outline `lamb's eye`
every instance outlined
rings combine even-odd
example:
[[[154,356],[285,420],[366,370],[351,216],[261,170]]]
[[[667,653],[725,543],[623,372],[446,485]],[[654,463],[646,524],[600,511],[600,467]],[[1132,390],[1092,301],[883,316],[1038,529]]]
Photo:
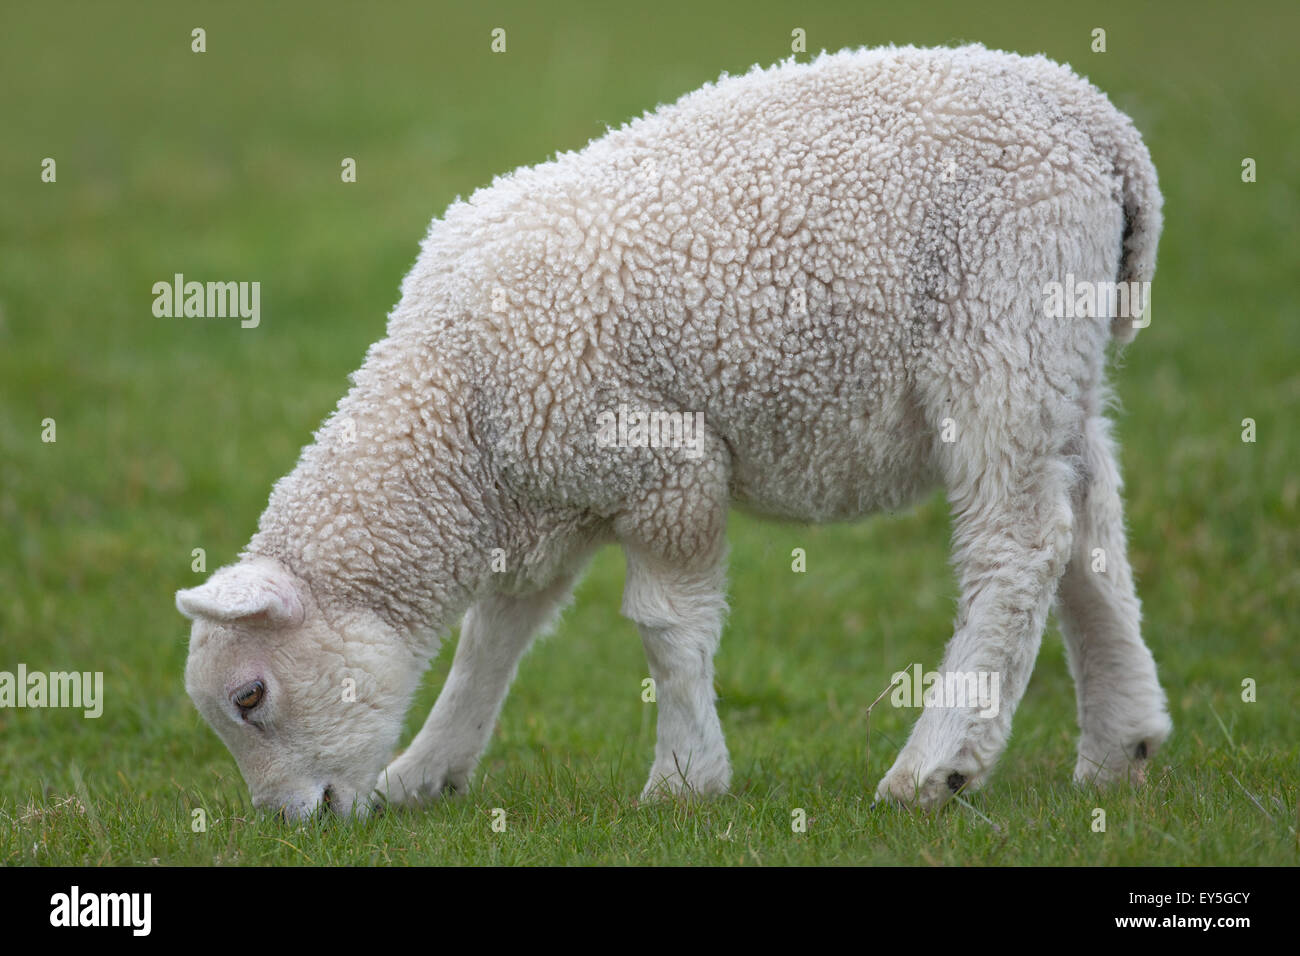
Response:
[[[259,680],[254,680],[236,690],[232,697],[235,704],[244,712],[250,711],[259,705],[265,694],[265,688],[263,682]]]

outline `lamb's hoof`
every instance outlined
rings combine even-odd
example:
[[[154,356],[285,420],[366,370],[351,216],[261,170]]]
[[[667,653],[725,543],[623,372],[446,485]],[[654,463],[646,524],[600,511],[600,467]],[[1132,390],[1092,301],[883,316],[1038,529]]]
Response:
[[[729,791],[729,775],[698,779],[694,775],[684,779],[681,774],[675,771],[671,774],[657,775],[653,774],[643,790],[640,798],[642,802],[693,800],[704,800],[724,795]]]
[[[1129,732],[1117,735],[1115,739],[1103,740],[1085,735],[1080,739],[1074,777],[1076,784],[1097,786],[1103,788],[1127,784],[1137,787],[1144,783],[1149,762],[1172,731],[1172,724],[1167,714],[1162,711],[1152,715]]]
[[[375,800],[387,806],[420,806],[463,793],[468,787],[468,773],[451,773],[437,768],[425,771],[391,767],[381,774],[375,788]]]
[[[952,766],[931,767],[923,771],[914,770],[912,764],[901,756],[877,786],[873,807],[891,804],[913,809],[936,810],[950,802],[955,795],[976,789],[982,784],[982,774],[975,768],[959,768]]]
[[[1150,759],[1160,745],[1158,741],[1145,739],[1126,746],[1119,744],[1108,747],[1095,744],[1081,745],[1073,776],[1076,784],[1104,788],[1126,785],[1138,787],[1144,784]]]

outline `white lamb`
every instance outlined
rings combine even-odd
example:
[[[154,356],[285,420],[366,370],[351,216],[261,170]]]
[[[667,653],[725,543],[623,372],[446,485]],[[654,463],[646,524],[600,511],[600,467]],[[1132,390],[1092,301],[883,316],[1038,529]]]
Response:
[[[594,549],[616,540],[627,556],[623,613],[638,625],[657,690],[658,738],[646,794],[725,792],[731,769],[715,704],[712,660],[723,627],[725,528],[729,506],[802,522],[840,521],[902,506],[942,482],[951,500],[961,601],[941,672],[999,676],[1001,708],[926,707],[876,797],[929,808],[985,781],[1004,748],[1055,597],[1079,701],[1078,781],[1136,780],[1171,727],[1152,657],[1139,635],[1139,604],[1126,558],[1119,475],[1106,417],[1105,350],[1142,323],[1125,316],[1046,318],[1048,284],[1150,280],[1162,215],[1156,175],[1136,128],[1090,84],[1053,62],[970,47],[848,51],[723,79],[554,160],[504,176],[434,221],[382,339],[291,474],[279,481],[242,559],[176,599],[193,624],[186,684],[198,708],[234,753],[256,804],[298,818],[320,809],[364,813],[373,792],[400,803],[466,787],[529,640],[555,616]],[[413,744],[385,769],[421,674],[462,613],[461,639],[443,692]],[[683,432],[649,442],[634,413],[659,413]]]

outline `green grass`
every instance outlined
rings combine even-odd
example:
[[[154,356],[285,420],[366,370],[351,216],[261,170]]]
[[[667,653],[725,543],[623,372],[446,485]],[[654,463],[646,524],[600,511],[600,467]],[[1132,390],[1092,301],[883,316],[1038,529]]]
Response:
[[[1295,864],[1298,858],[1300,615],[1300,320],[1295,262],[1299,149],[1292,3],[1069,6],[824,4],[814,10],[768,2],[733,8],[661,2],[639,15],[574,4],[495,5],[489,10],[335,6],[10,4],[0,36],[0,184],[0,668],[103,670],[107,703],[98,721],[60,710],[0,710],[0,862],[11,864],[269,864],[468,863]],[[849,527],[779,527],[737,517],[731,528],[733,609],[718,661],[720,710],[735,765],[733,796],[703,805],[638,806],[653,746],[653,710],[639,700],[645,664],[634,628],[618,616],[623,561],[614,550],[600,555],[558,631],[527,657],[471,793],[455,801],[345,826],[285,827],[253,814],[235,764],[183,694],[187,625],[173,610],[172,592],[197,583],[190,550],[204,547],[209,571],[232,559],[250,535],[273,480],[287,471],[383,324],[430,217],[496,174],[571,147],[718,74],[786,56],[793,27],[806,29],[811,47],[971,40],[1073,62],[1137,119],[1160,171],[1167,207],[1153,320],[1115,369],[1133,554],[1145,607],[1145,631],[1170,696],[1175,732],[1144,790],[1097,795],[1071,787],[1075,706],[1059,637],[1049,634],[1006,756],[988,789],[934,817],[868,808],[915,714],[881,706],[864,715],[893,672],[915,661],[936,665],[955,610],[943,501]],[[152,317],[150,286],[173,275],[262,281],[262,326]],[[408,725],[415,732],[447,671],[449,647],[434,666]],[[508,29],[508,53],[488,52],[492,27]],[[339,183],[342,157],[357,158],[359,182]],[[188,51],[193,26],[208,29],[208,53]],[[1090,53],[1091,29],[1106,28],[1108,53]],[[40,183],[40,161],[56,158],[58,183]],[[792,548],[808,550],[807,574],[790,572]],[[1245,156],[1257,159],[1258,183],[1240,182]],[[44,418],[57,420],[57,443],[40,442]],[[793,809],[807,810],[807,833],[791,832]],[[1256,419],[1258,441],[1240,441],[1245,417]],[[1257,681],[1257,702],[1241,701],[1242,679]],[[193,809],[206,810],[207,832],[191,831]],[[1091,830],[1096,807],[1107,811],[1106,833]],[[504,833],[490,827],[496,807],[506,810]]]

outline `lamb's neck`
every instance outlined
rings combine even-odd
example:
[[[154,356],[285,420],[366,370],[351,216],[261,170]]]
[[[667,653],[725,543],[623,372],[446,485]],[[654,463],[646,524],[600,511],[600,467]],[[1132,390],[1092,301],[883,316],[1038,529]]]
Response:
[[[247,552],[275,557],[307,583],[322,609],[370,608],[415,644],[435,644],[475,597],[490,574],[490,518],[483,488],[482,458],[469,433],[465,399],[470,389],[453,375],[424,372],[419,382],[409,382],[410,369],[374,368],[370,360],[356,376],[357,383],[303,453],[295,470],[278,483]]]

